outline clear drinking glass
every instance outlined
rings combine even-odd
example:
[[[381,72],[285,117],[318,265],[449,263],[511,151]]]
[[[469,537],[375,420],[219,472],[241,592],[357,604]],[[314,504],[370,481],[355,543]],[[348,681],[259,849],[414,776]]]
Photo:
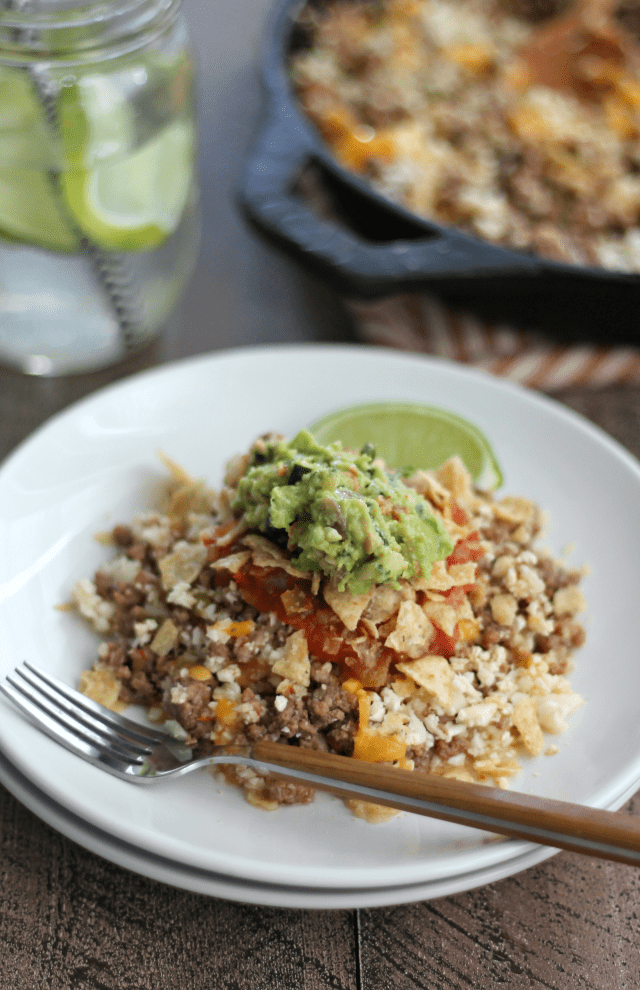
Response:
[[[179,0],[0,0],[0,361],[35,375],[57,375],[89,370],[115,362],[151,340],[167,320],[188,282],[197,254],[200,230],[199,198],[196,177],[196,138],[193,59]]]

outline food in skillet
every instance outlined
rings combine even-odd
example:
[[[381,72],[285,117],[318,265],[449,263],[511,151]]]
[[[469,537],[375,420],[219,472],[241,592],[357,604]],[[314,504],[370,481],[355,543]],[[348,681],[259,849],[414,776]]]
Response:
[[[223,488],[216,493],[172,465],[171,493],[162,511],[148,512],[112,530],[113,558],[73,588],[74,604],[103,637],[93,669],[82,674],[81,689],[110,707],[141,702],[201,756],[217,745],[269,739],[466,780],[479,780],[505,787],[521,767],[521,756],[557,752],[553,739],[582,701],[568,681],[572,654],[585,638],[576,616],[586,607],[579,583],[582,573],[535,547],[541,528],[541,511],[527,499],[478,491],[457,456],[434,471],[419,470],[406,477],[385,467],[369,444],[352,453],[335,444],[323,446],[304,430],[292,440],[268,434],[228,465]],[[251,803],[267,809],[311,800],[311,789],[240,767],[225,767],[225,777],[244,788]],[[354,811],[379,821],[395,812],[352,801]]]
[[[298,19],[307,41],[292,54],[291,75],[303,107],[342,166],[368,179],[375,189],[419,215],[462,230],[499,245],[524,250],[555,261],[640,273],[640,0],[337,0],[306,5]]]

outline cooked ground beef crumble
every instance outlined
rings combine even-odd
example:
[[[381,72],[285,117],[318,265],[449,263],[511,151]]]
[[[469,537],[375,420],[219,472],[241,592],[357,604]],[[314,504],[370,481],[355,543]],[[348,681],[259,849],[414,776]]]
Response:
[[[424,495],[444,523],[455,546],[449,558],[434,565],[430,577],[401,581],[398,587],[376,586],[360,597],[335,592],[319,575],[299,572],[287,551],[247,528],[231,509],[234,487],[247,460],[241,458],[229,466],[224,487],[217,494],[172,465],[171,492],[162,511],[145,513],[110,532],[115,555],[90,578],[78,580],[73,592],[75,606],[103,637],[93,669],[82,674],[80,690],[113,708],[142,703],[153,721],[163,721],[200,756],[223,744],[242,746],[264,739],[505,787],[521,767],[520,756],[558,751],[544,736],[565,731],[567,718],[582,702],[567,680],[573,651],[585,641],[577,616],[586,606],[578,585],[583,573],[537,548],[542,518],[538,507],[526,499],[477,491],[458,457],[432,472],[417,471],[406,483]],[[250,802],[265,808],[313,800],[313,790],[239,766],[219,770],[228,780],[243,787]],[[351,802],[352,809],[370,820],[382,820],[395,812]]]

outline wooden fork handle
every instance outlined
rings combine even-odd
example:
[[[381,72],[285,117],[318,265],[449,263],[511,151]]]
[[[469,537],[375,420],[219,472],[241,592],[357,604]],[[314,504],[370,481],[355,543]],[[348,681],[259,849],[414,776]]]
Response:
[[[362,799],[458,824],[468,825],[508,836],[640,867],[640,817],[624,815],[575,804],[404,770],[304,748],[263,741],[252,747],[251,754],[255,759],[276,766],[315,775],[314,786],[341,796]]]

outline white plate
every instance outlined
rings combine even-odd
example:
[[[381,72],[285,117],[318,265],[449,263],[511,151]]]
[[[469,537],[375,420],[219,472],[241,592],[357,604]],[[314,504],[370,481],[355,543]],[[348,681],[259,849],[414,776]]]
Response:
[[[284,908],[329,909],[367,908],[409,903],[448,896],[499,880],[528,868],[554,855],[554,850],[537,846],[515,859],[476,871],[434,881],[400,887],[349,889],[300,888],[253,882],[179,864],[118,840],[77,817],[39,790],[0,753],[0,782],[29,809],[58,831],[85,848],[117,865],[147,877],[191,892],[245,903]]]
[[[0,676],[25,658],[44,666],[72,685],[95,656],[96,640],[71,614],[56,610],[80,575],[90,574],[106,553],[91,537],[149,504],[162,472],[155,452],[160,448],[190,471],[218,483],[225,460],[269,428],[290,434],[338,406],[377,399],[419,401],[443,406],[474,420],[492,440],[506,474],[505,491],[534,497],[550,514],[548,541],[556,551],[573,541],[575,562],[589,561],[594,571],[584,584],[591,607],[586,644],[571,683],[589,701],[572,720],[557,755],[530,761],[517,783],[522,790],[605,808],[617,808],[640,781],[640,721],[637,717],[640,676],[635,635],[636,589],[640,584],[640,470],[636,461],[606,435],[566,409],[538,395],[447,362],[364,347],[271,347],[199,357],[134,377],[91,396],[50,421],[15,452],[0,470]],[[78,818],[123,842],[183,867],[261,883],[308,888],[377,888],[434,882],[517,861],[532,845],[408,815],[376,827],[351,817],[340,801],[320,794],[313,805],[267,814],[248,805],[239,791],[216,784],[206,772],[148,788],[136,788],[82,762],[33,729],[6,704],[0,727],[0,746],[12,764],[41,791]]]

